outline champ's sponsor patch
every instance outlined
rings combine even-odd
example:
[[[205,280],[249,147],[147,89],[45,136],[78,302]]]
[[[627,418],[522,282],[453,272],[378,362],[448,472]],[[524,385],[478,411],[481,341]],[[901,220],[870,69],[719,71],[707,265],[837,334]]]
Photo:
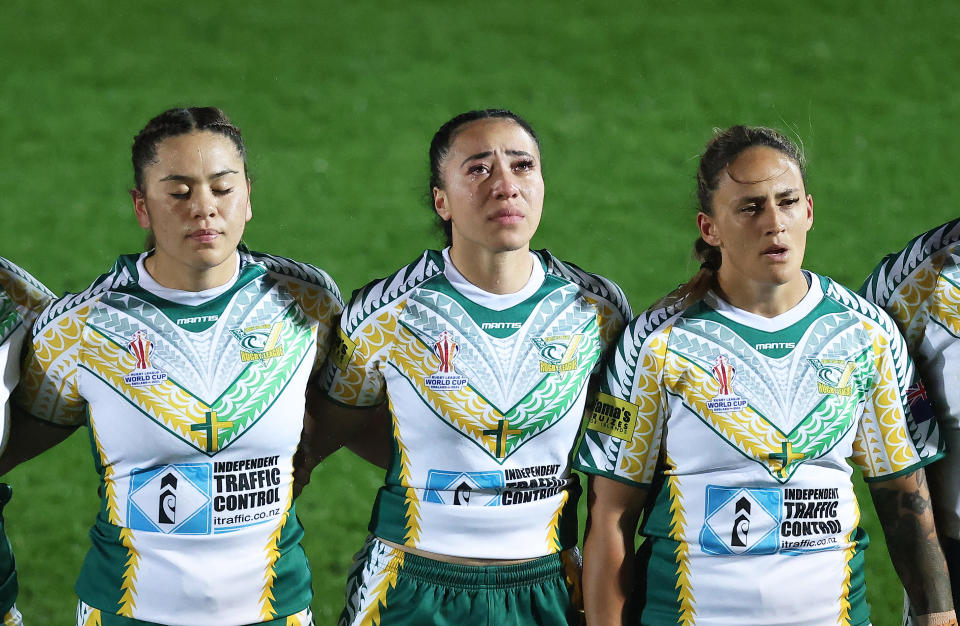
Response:
[[[348,365],[357,346],[343,330],[338,327],[338,341],[330,356],[337,368],[341,371],[346,371]]]
[[[631,441],[637,422],[638,405],[626,401],[605,393],[598,393],[586,428],[614,437],[624,441]]]

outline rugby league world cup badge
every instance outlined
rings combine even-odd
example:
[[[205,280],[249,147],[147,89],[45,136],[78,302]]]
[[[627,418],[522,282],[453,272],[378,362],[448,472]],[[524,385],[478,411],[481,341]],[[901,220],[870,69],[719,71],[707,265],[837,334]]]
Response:
[[[437,372],[425,378],[425,385],[433,391],[453,391],[461,389],[467,382],[466,377],[457,374],[452,363],[460,350],[460,346],[455,342],[452,334],[447,331],[443,331],[434,346],[434,352],[440,362],[440,366]]]
[[[708,409],[716,413],[734,412],[743,409],[747,403],[746,399],[734,392],[733,385],[733,379],[736,372],[735,368],[723,354],[716,357],[712,373],[718,384],[719,388],[718,393],[706,403]]]
[[[167,379],[167,373],[150,366],[150,357],[153,350],[153,344],[143,331],[137,329],[127,347],[136,360],[135,369],[123,377],[125,383],[132,387],[142,387],[162,383]]]

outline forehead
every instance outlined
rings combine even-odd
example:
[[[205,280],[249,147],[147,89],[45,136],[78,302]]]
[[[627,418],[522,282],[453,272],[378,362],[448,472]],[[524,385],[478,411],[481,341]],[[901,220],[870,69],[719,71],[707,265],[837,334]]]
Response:
[[[488,118],[474,121],[463,127],[456,135],[451,146],[450,152],[464,155],[468,155],[497,150],[523,151],[535,155],[539,154],[536,144],[531,136],[518,124],[511,120],[503,118]]]
[[[717,190],[718,194],[725,192],[725,195],[755,194],[767,189],[774,191],[786,189],[803,189],[803,180],[798,164],[788,156],[777,150],[766,146],[756,146],[744,151],[721,173]]]
[[[192,174],[203,175],[228,170],[244,171],[242,158],[232,140],[224,135],[210,131],[195,131],[190,133],[165,138],[157,144],[156,160],[147,167],[147,173],[163,176],[172,173],[187,175]]]

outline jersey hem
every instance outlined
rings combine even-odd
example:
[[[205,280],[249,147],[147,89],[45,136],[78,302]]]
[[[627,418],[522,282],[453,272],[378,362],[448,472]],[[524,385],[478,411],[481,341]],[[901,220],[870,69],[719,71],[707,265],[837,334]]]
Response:
[[[893,473],[877,477],[871,477],[863,476],[864,481],[870,483],[877,482],[881,482],[904,476],[923,468],[932,463],[945,457],[946,453],[942,451],[927,459],[922,459],[915,464],[909,467]]]
[[[640,488],[649,488],[651,483],[638,482],[618,475],[613,473],[586,467],[575,462],[574,461],[573,468],[574,469],[590,476],[599,476],[610,479],[623,484]]]

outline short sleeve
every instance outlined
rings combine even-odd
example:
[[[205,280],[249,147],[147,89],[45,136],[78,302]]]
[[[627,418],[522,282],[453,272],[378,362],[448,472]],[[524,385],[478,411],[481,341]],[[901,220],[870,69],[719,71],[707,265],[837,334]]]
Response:
[[[385,362],[396,332],[397,317],[392,306],[376,312],[351,330],[347,327],[348,319],[344,315],[337,329],[330,354],[320,379],[320,386],[334,402],[353,407],[363,407],[376,406],[385,400],[385,382],[380,367]]]
[[[648,485],[652,481],[659,457],[664,421],[666,416],[662,377],[669,329],[659,330],[648,336],[640,330],[642,317],[637,319],[626,331],[608,358],[600,390],[592,406],[586,428],[577,453],[576,467],[586,473],[599,475],[630,484]]]
[[[82,349],[82,339],[86,318],[91,306],[89,302],[77,308],[48,319],[42,318],[46,323],[34,327],[24,363],[20,382],[14,395],[14,402],[26,412],[40,419],[61,425],[74,426],[86,423],[86,402],[81,396],[77,387],[77,372]]]
[[[860,422],[851,459],[862,471],[866,481],[888,479],[911,472],[941,457],[944,449],[925,388],[917,379],[902,336],[896,330],[888,334],[881,331],[880,327],[875,326],[869,329],[874,338],[872,347],[875,373]]]

